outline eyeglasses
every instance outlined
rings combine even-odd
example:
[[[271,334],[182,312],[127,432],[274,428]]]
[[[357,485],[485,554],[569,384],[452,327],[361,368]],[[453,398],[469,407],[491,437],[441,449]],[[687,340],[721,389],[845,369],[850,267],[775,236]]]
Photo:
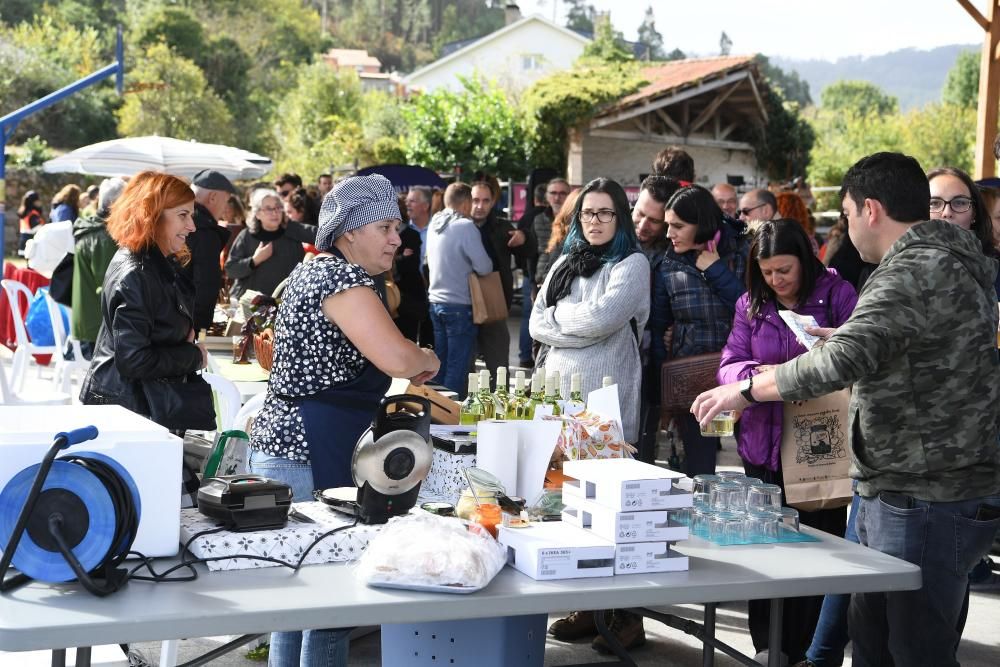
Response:
[[[766,203],[761,203],[752,207],[738,209],[738,213],[744,216],[749,216],[750,212],[766,205]]]
[[[293,191],[294,193],[294,189],[290,189],[286,190],[282,189],[283,190],[279,190],[279,195],[283,198],[288,197]]]
[[[965,196],[957,196],[950,200],[946,200],[938,197],[932,197],[930,200],[930,211],[933,213],[939,213],[943,212],[946,205],[950,206],[953,213],[963,213],[969,211],[974,201],[970,198]]]
[[[585,209],[580,211],[580,220],[582,223],[589,224],[596,222],[600,224],[608,224],[615,220],[616,216],[615,211],[610,209],[603,209],[595,210]]]
[[[262,212],[270,214],[273,213],[279,213],[283,212],[284,208],[280,206],[266,206],[259,209]]]

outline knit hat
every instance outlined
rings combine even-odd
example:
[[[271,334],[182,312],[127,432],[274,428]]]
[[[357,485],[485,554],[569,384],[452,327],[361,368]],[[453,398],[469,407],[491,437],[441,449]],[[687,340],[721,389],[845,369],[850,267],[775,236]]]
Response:
[[[382,175],[374,174],[347,178],[339,182],[324,198],[319,214],[319,226],[315,246],[319,251],[326,251],[333,246],[334,241],[345,233],[380,220],[402,218],[396,193],[390,181]]]

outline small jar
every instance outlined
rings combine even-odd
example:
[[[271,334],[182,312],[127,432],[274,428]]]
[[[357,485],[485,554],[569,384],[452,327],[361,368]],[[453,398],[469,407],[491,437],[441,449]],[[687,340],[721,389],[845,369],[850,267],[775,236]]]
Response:
[[[498,533],[498,527],[502,522],[502,513],[499,505],[491,503],[484,503],[476,507],[470,519],[472,522],[477,523],[490,532],[495,539]]]
[[[483,504],[497,504],[496,494],[478,489],[474,497],[470,489],[466,488],[462,492],[455,508],[455,515],[461,519],[470,520],[472,515],[476,508],[477,504],[476,497],[478,496],[479,502]]]

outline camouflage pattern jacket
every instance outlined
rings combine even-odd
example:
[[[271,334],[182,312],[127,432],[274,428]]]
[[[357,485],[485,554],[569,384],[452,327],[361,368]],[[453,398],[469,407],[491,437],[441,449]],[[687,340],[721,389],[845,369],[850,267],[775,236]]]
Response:
[[[825,344],[778,367],[777,386],[784,400],[802,400],[853,385],[849,424],[853,461],[851,476],[859,480],[858,492],[869,498],[881,491],[895,491],[928,501],[957,501],[993,495],[1000,491],[1000,448],[997,435],[1000,415],[1000,363],[995,336],[999,316],[993,284],[998,262],[986,257],[972,234],[944,221],[934,220],[913,225],[889,250],[866,283],[852,315]]]

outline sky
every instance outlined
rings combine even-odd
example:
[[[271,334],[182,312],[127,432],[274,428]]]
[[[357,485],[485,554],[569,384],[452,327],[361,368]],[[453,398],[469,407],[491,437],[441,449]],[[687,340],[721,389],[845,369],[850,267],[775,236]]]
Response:
[[[647,6],[653,6],[658,31],[662,34],[667,51],[677,47],[689,55],[718,55],[720,34],[725,31],[733,43],[731,54],[763,53],[769,56],[784,56],[789,58],[835,60],[841,57],[855,55],[871,56],[909,47],[927,49],[950,44],[982,44],[984,31],[955,0],[743,0],[587,0],[600,11],[611,11],[612,24],[628,39],[634,40]],[[540,14],[552,20],[553,5],[557,4],[557,22],[564,23],[565,6],[561,0],[518,0],[523,14]],[[988,0],[970,0],[985,15]]]

